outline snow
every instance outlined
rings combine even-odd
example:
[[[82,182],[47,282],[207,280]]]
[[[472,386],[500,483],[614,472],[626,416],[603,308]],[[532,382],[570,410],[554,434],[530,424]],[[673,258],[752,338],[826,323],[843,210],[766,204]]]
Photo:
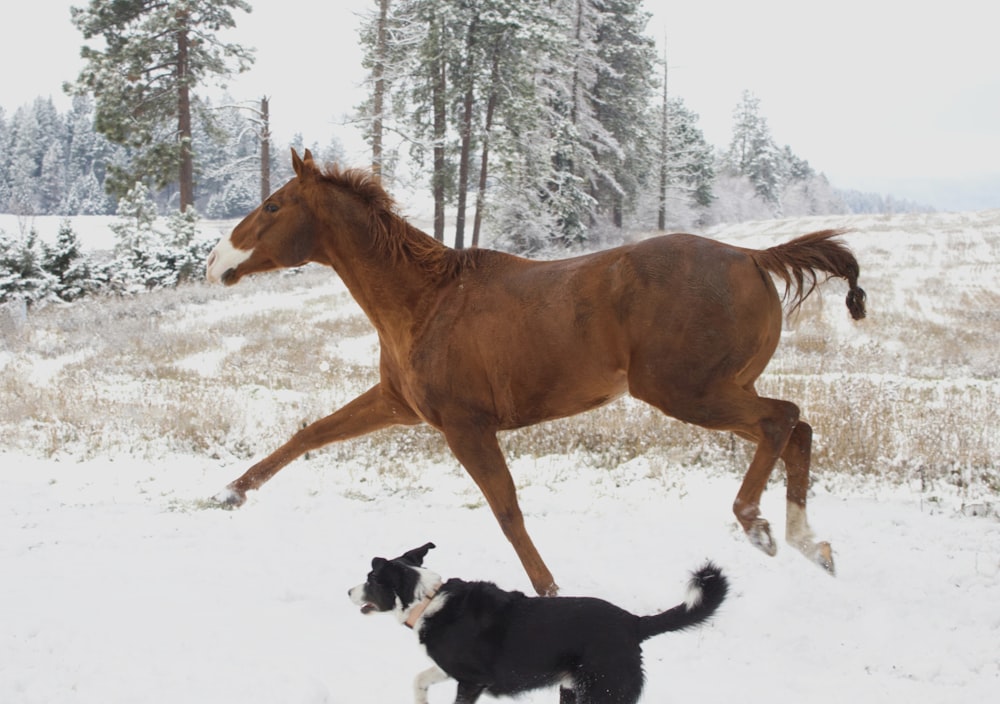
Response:
[[[48,454],[0,440],[0,702],[13,704],[209,702],[301,704],[412,701],[412,679],[430,664],[412,633],[387,616],[361,615],[346,591],[363,580],[373,556],[391,557],[428,541],[436,543],[425,564],[443,576],[493,580],[505,588],[531,591],[526,577],[474,484],[451,458],[390,451],[396,468],[360,456],[375,447],[395,447],[391,430],[341,452],[321,452],[291,464],[236,511],[214,509],[207,500],[250,465],[229,453],[179,451],[172,445],[98,454]],[[815,485],[808,509],[813,530],[833,545],[838,575],[831,578],[782,542],[774,559],[751,547],[729,511],[740,479],[733,471],[672,463],[669,451],[641,455],[610,469],[593,467],[576,449],[561,455],[512,457],[511,466],[529,529],[564,593],[600,596],[638,613],[651,613],[682,602],[689,573],[711,558],[732,580],[731,594],[711,624],[692,632],[662,635],[645,642],[646,702],[724,701],[879,704],[890,701],[950,704],[994,700],[1000,687],[1000,530],[994,495],[976,499],[940,486],[931,498],[917,483],[874,476],[827,475]],[[903,247],[854,235],[873,306],[878,292],[937,316],[931,280],[946,273],[954,286],[972,289],[968,270],[953,276],[931,240],[922,234]],[[161,329],[181,329],[241,315],[268,316],[280,327],[282,311],[317,300],[309,289],[278,292],[251,280],[205,304],[181,304],[158,316]],[[17,364],[37,387],[59,383],[61,370],[84,362],[94,350],[64,350],[53,342],[53,354],[30,358],[0,347],[0,367]],[[945,215],[931,221],[940,234],[971,248],[969,257],[996,262],[996,212],[992,221],[970,214],[949,234]],[[373,364],[378,342],[368,330],[352,338],[328,341],[313,371],[331,377],[342,364]],[[249,370],[246,386],[232,390],[258,424],[280,438],[285,428],[271,428],[276,400],[289,389],[266,389],[268,370]],[[173,364],[207,380],[219,374],[228,353],[243,349],[246,339],[230,330],[217,338],[217,349],[181,355]],[[938,373],[949,384],[995,384],[993,360],[968,359]],[[875,254],[911,261],[906,278],[889,292],[867,277]],[[780,475],[764,494],[763,512],[782,535],[785,511]],[[125,399],[155,393],[157,380],[121,376],[123,414],[140,407]],[[773,244],[775,225],[743,224],[741,244]],[[861,231],[916,229],[915,220],[850,220]],[[339,320],[356,314],[342,291],[319,315]],[[851,326],[844,334],[862,349],[878,332]],[[431,703],[453,701],[453,683],[431,687]],[[524,696],[521,703],[552,702],[558,695],[550,689]],[[815,221],[782,222],[783,231],[817,229]],[[987,319],[982,334],[997,336],[996,317]],[[128,435],[116,446],[132,449],[137,439]],[[996,435],[995,415],[983,431]],[[118,420],[105,432],[126,432]],[[714,233],[727,240],[735,227]]]
[[[520,567],[469,480],[448,464],[422,466],[417,486],[392,492],[373,487],[368,500],[353,496],[349,473],[303,461],[282,473],[237,512],[205,508],[203,498],[232,478],[232,469],[202,458],[181,456],[150,462],[121,456],[74,463],[43,461],[14,453],[3,456],[0,567],[5,577],[0,644],[0,702],[358,702],[409,701],[412,678],[429,665],[411,632],[389,618],[361,615],[346,590],[362,581],[375,554],[390,557],[430,540],[438,544],[426,564],[443,575],[492,580],[508,588],[530,590]],[[710,626],[697,631],[660,636],[645,643],[646,702],[702,701],[945,702],[992,700],[999,684],[1000,523],[924,506],[905,489],[875,498],[817,492],[811,503],[814,526],[835,545],[839,576],[832,579],[785,545],[773,560],[753,549],[735,528],[727,511],[736,485],[732,476],[679,472],[667,486],[636,466],[619,471],[615,488],[596,469],[566,473],[563,456],[514,464],[529,527],[566,594],[598,595],[643,614],[681,602],[688,573],[711,557],[734,582],[731,596]],[[777,521],[783,513],[779,490],[767,493],[766,513]],[[431,702],[451,701],[452,684],[431,689]],[[522,702],[554,701],[554,692],[538,692]]]

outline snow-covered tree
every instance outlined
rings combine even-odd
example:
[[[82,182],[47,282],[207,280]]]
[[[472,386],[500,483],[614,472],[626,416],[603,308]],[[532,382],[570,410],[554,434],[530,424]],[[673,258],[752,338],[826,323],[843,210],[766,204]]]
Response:
[[[199,199],[199,206],[209,218],[227,218],[246,214],[261,202],[260,192],[261,154],[259,138],[253,114],[230,98],[224,98],[223,104],[217,107],[206,104],[215,114],[211,129],[195,130],[195,149],[198,156],[199,188],[206,197]]]
[[[716,178],[715,155],[698,125],[698,116],[687,108],[681,98],[668,98],[661,108],[661,129],[659,151],[657,155],[659,178],[655,186],[657,219],[655,226],[659,229],[687,229],[694,225],[703,225],[706,210],[714,200],[714,186]],[[654,227],[648,215],[646,220],[639,220],[648,227]],[[647,213],[654,208],[646,208]]]
[[[131,147],[131,164],[115,169],[111,183],[121,193],[138,180],[150,180],[159,189],[170,183],[178,183],[180,211],[194,205],[194,184],[193,121],[207,114],[197,112],[197,88],[206,82],[221,80],[247,69],[253,61],[252,52],[238,44],[220,41],[218,31],[235,27],[232,10],[251,11],[247,0],[93,0],[84,8],[71,8],[72,20],[86,40],[102,38],[102,49],[84,45],[81,54],[86,63],[76,83],[66,86],[72,94],[92,94],[96,102],[96,129],[113,142]]]
[[[114,212],[114,203],[104,190],[104,181],[107,171],[107,164],[116,161],[116,153],[122,151],[120,147],[116,147],[94,129],[94,102],[87,96],[75,96],[70,111],[66,118],[66,158],[65,181],[63,188],[63,204],[60,211],[67,215],[110,214]]]
[[[747,177],[758,196],[780,213],[780,197],[784,184],[783,161],[781,151],[775,144],[765,118],[760,114],[760,100],[749,91],[744,91],[741,101],[733,111],[734,123],[732,139],[724,160],[725,165],[731,173]]]
[[[80,242],[67,218],[60,225],[56,243],[52,246],[43,246],[42,268],[54,278],[53,291],[58,298],[64,301],[72,301],[99,290],[103,284],[97,273],[97,266],[83,253]]]
[[[109,227],[115,233],[116,239],[111,274],[116,286],[126,293],[174,285],[177,280],[169,265],[168,249],[162,235],[155,228],[158,212],[149,190],[142,182],[136,182],[133,187],[118,203],[118,218]]]
[[[29,304],[44,299],[51,294],[56,284],[56,278],[43,268],[44,253],[35,230],[30,228],[22,237],[13,237],[0,230],[0,301],[23,299]]]
[[[10,200],[10,160],[12,135],[9,128],[5,110],[0,105],[0,211],[5,211]]]

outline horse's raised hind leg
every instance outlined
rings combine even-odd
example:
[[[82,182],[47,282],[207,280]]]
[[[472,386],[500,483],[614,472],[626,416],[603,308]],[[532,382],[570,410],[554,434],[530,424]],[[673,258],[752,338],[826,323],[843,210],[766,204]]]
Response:
[[[733,505],[733,511],[752,543],[767,554],[773,556],[777,551],[777,545],[771,534],[769,523],[760,515],[760,498],[777,461],[783,452],[798,420],[799,408],[790,402],[757,397],[758,406],[762,405],[767,409],[757,417],[757,422],[744,428],[734,427],[733,431],[757,443],[757,447]]]
[[[801,552],[808,558],[822,567],[831,575],[835,574],[831,545],[827,542],[816,542],[807,520],[806,505],[809,482],[812,430],[807,423],[799,420],[794,427],[782,456],[786,468],[787,486],[786,541]]]
[[[415,424],[420,420],[409,408],[386,397],[382,392],[380,386],[376,385],[334,413],[303,428],[281,447],[253,466],[213,498],[227,508],[241,506],[246,500],[246,491],[257,489],[276,474],[282,468],[304,453],[337,441],[359,436],[386,427],[399,424]]]
[[[753,389],[729,383],[715,385],[704,390],[696,396],[680,396],[676,392],[663,403],[649,389],[633,385],[630,389],[633,395],[652,404],[677,419],[711,429],[729,431],[755,443],[757,447],[733,505],[734,514],[753,545],[772,557],[777,551],[777,544],[772,536],[769,523],[760,515],[760,499],[776,462],[783,453],[799,417],[799,408],[794,404],[786,401],[759,397]]]
[[[488,430],[469,425],[444,427],[444,434],[451,450],[477,484],[495,516],[503,532],[514,548],[537,594],[541,596],[555,596],[558,590],[552,575],[539,554],[526,530],[516,494],[516,489],[496,437],[495,430]]]

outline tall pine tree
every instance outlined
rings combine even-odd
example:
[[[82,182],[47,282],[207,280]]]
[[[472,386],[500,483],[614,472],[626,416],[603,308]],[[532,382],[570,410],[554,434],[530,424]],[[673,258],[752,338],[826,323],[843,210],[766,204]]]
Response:
[[[111,141],[131,147],[133,157],[128,168],[118,167],[111,184],[119,197],[132,188],[137,180],[150,181],[157,189],[176,182],[179,188],[179,207],[182,211],[194,204],[193,120],[211,118],[197,112],[197,88],[208,81],[220,81],[248,68],[253,60],[252,52],[238,44],[220,41],[218,32],[235,27],[232,9],[251,11],[247,0],[91,0],[86,8],[71,8],[72,19],[86,40],[102,38],[103,48],[83,47],[81,53],[86,63],[76,83],[65,87],[72,94],[92,94],[96,102],[95,128]]]

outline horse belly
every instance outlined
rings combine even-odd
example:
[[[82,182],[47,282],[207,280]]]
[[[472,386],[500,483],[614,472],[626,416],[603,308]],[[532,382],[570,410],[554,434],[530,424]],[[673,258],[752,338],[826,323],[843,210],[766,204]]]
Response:
[[[520,349],[496,366],[491,385],[498,418],[504,428],[522,427],[544,421],[578,414],[606,404],[624,394],[628,387],[625,352],[616,353],[579,339],[560,344],[558,335],[550,334],[550,338],[536,337],[535,344]]]

